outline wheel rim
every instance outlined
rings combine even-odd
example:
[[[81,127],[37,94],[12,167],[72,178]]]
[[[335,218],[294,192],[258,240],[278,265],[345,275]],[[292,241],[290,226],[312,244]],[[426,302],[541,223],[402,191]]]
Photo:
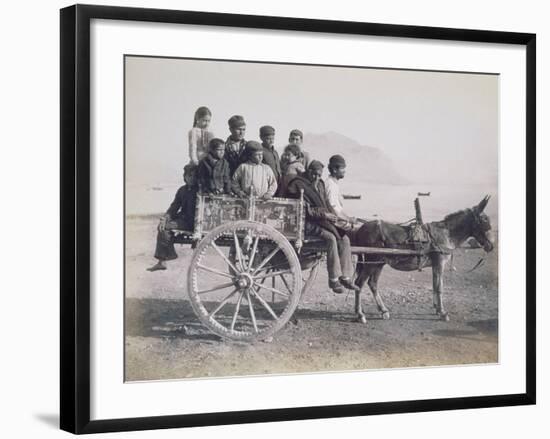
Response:
[[[213,332],[223,337],[238,340],[250,340],[269,338],[289,320],[299,301],[302,284],[300,264],[293,247],[281,233],[267,225],[249,221],[239,221],[222,225],[212,231],[200,242],[195,251],[188,270],[188,289],[190,300],[195,312],[203,324]]]

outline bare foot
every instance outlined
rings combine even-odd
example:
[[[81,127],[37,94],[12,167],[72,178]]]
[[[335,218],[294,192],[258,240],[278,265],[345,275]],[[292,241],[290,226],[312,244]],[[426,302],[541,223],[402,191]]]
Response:
[[[167,268],[165,264],[161,261],[158,261],[154,266],[147,268],[147,271],[153,272],[155,271],[162,270],[166,270]]]

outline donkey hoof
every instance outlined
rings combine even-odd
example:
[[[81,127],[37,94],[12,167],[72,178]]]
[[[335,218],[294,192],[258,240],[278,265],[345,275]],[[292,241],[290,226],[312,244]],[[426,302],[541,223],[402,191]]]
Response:
[[[356,319],[356,321],[360,323],[365,324],[367,323],[367,320],[365,316],[363,315],[358,315]]]
[[[441,313],[440,316],[441,321],[445,321],[446,322],[450,321],[450,319],[448,313]]]
[[[390,315],[389,311],[386,311],[382,312],[382,319],[384,320],[388,320],[390,319]]]

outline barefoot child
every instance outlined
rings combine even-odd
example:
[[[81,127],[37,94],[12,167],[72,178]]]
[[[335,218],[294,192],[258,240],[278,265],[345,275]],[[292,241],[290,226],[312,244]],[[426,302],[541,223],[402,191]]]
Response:
[[[189,140],[189,153],[190,161],[197,166],[199,162],[208,152],[208,145],[210,140],[214,138],[214,134],[210,131],[208,129],[212,117],[211,112],[207,107],[199,107],[196,111],[194,117],[193,127],[189,132],[188,136]]]
[[[157,229],[158,230],[156,248],[154,257],[159,261],[155,265],[147,269],[149,271],[166,270],[165,261],[175,259],[178,257],[174,247],[174,237],[173,230],[181,230],[192,231],[194,227],[194,222],[196,198],[197,189],[196,186],[196,166],[189,164],[184,167],[184,180],[186,184],[178,189],[173,201],[167,211],[160,219]]]

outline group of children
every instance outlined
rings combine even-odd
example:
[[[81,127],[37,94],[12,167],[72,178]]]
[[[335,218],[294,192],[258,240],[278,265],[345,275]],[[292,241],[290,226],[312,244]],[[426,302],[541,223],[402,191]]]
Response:
[[[212,117],[211,111],[206,107],[200,107],[196,111],[192,128],[189,132],[189,150],[190,164],[197,166],[197,188],[201,193],[224,194],[233,194],[239,196],[250,195],[252,190],[257,197],[267,199],[275,195],[283,196],[288,182],[293,176],[304,173],[309,163],[309,154],[301,149],[303,133],[296,129],[290,132],[289,141],[281,158],[274,147],[275,129],[270,126],[261,126],[259,134],[262,143],[245,140],[246,124],[243,116],[235,115],[228,120],[230,135],[225,141],[215,136],[208,128]]]
[[[275,129],[268,125],[260,127],[259,134],[261,142],[245,140],[246,124],[243,116],[235,115],[228,120],[230,135],[225,141],[217,137],[209,130],[212,114],[208,107],[199,107],[195,113],[193,127],[189,132],[189,151],[190,163],[184,167],[184,178],[186,185],[179,189],[170,207],[159,222],[155,257],[158,261],[149,271],[166,270],[165,261],[177,258],[173,243],[173,229],[193,231],[196,194],[225,194],[241,197],[253,195],[260,199],[268,200],[275,196],[295,198],[302,191],[306,201],[306,232],[317,235],[327,241],[328,253],[329,287],[338,293],[357,288],[350,282],[351,257],[349,240],[338,222],[351,220],[342,211],[337,180],[343,178],[345,171],[345,160],[338,155],[332,157],[329,163],[330,176],[326,189],[321,177],[323,165],[319,162],[311,159],[309,154],[302,149],[303,133],[296,128],[290,132],[288,142],[281,158],[275,148]]]

